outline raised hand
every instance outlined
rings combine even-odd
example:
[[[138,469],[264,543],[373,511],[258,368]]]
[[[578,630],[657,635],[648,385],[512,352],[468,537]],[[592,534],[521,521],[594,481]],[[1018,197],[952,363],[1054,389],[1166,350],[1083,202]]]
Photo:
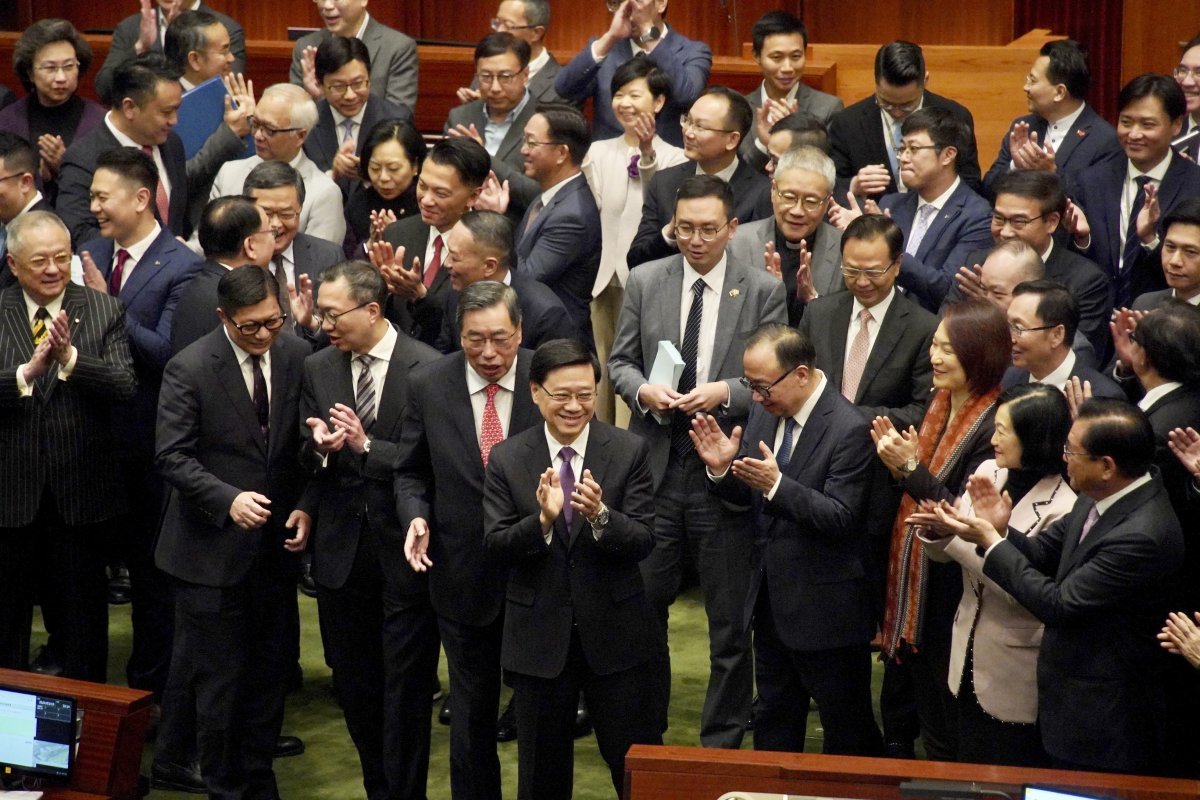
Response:
[[[970,496],[975,516],[985,521],[993,527],[998,534],[1007,531],[1012,509],[1012,501],[1007,492],[1000,492],[990,477],[976,474],[969,477],[967,484],[967,491]]]
[[[58,314],[49,321],[48,330],[49,334],[47,340],[50,344],[51,356],[59,363],[60,367],[64,367],[69,363],[73,349],[72,341],[71,322],[66,309],[62,309]],[[73,322],[78,323],[78,318]]]
[[[1187,429],[1176,428],[1168,433],[1168,447],[1184,467],[1195,479],[1200,480],[1200,434],[1190,425]]]
[[[41,161],[40,170],[45,180],[57,175],[66,147],[60,135],[43,134],[38,137],[37,144]]]
[[[807,249],[806,243],[802,240],[798,255],[798,265],[795,294],[800,301],[806,304],[816,299],[817,295],[812,279],[812,255]]]
[[[594,520],[599,513],[603,505],[602,499],[603,493],[602,489],[595,480],[590,470],[585,468],[580,480],[576,482],[570,501],[572,508],[589,520]]]
[[[737,454],[740,447],[742,430],[740,426],[734,428],[731,435],[727,437],[721,429],[714,417],[710,415],[697,415],[692,420],[689,435],[694,444],[698,456],[712,474],[721,475],[727,471]]]
[[[464,104],[472,101],[481,99],[481,94],[479,90],[468,87],[459,87],[456,91],[456,95],[460,103]]]
[[[536,496],[540,509],[539,519],[544,533],[549,531],[561,512],[564,502],[563,492],[558,473],[551,467],[549,467],[541,474],[536,492]]]
[[[309,275],[301,273],[298,278],[299,288],[292,284],[288,284],[288,292],[294,321],[304,327],[315,331],[318,326],[313,317],[314,306],[313,283]]]
[[[855,219],[863,215],[864,212],[853,191],[847,193],[848,206],[844,207],[838,204],[835,200],[831,200],[827,214],[828,222],[840,230],[844,230]]]
[[[1021,154],[1024,147],[1028,144],[1030,131],[1028,123],[1022,121],[1015,124],[1009,134],[1009,145],[1010,155],[1015,166],[1022,169],[1028,168],[1021,159]]]
[[[782,256],[777,252],[773,241],[768,241],[765,246],[764,251],[764,265],[765,271],[781,281],[783,280],[782,269]]]
[[[1133,342],[1130,334],[1135,331],[1140,317],[1136,312],[1128,308],[1122,308],[1114,310],[1109,326],[1117,359],[1125,369],[1131,370],[1133,362]]]
[[[640,112],[636,117],[632,125],[632,132],[637,138],[642,160],[649,162],[654,158],[653,142],[656,134],[656,119],[654,114],[650,112]]]
[[[312,434],[312,440],[315,451],[322,455],[328,455],[340,451],[345,443],[346,430],[339,428],[331,431],[325,421],[315,417],[308,417],[305,422]]]
[[[502,213],[506,213],[510,200],[510,188],[509,181],[500,182],[494,172],[490,172],[480,192],[475,201],[474,208],[478,210],[487,210]]]
[[[482,134],[478,130],[475,124],[473,123],[469,125],[464,125],[460,124],[447,130],[447,136],[451,138],[465,137],[473,140],[481,145],[485,144]]]
[[[318,80],[316,74],[315,61],[317,46],[308,46],[301,52],[302,85],[314,99],[319,101],[323,96],[323,88]]]
[[[47,373],[53,360],[50,340],[47,338],[35,347],[33,354],[25,366],[22,375],[26,385],[29,385]]]
[[[356,454],[362,454],[368,437],[355,410],[341,403],[337,403],[329,411],[331,420],[335,428],[344,432],[346,445]]]
[[[904,475],[903,468],[910,459],[916,457],[918,452],[917,431],[911,426],[904,432],[898,431],[888,417],[878,416],[872,422],[871,436],[881,460],[893,475],[898,478]]]
[[[427,520],[419,517],[412,520],[406,533],[404,552],[406,560],[415,572],[424,572],[434,565],[427,555],[430,535],[430,530]]]
[[[384,233],[388,226],[396,222],[397,218],[394,211],[390,209],[383,209],[370,211],[370,232],[368,244],[382,241]]]
[[[892,180],[892,176],[887,166],[883,164],[876,164],[862,167],[851,181],[850,192],[856,195],[878,195],[883,193],[888,187]]]
[[[1143,206],[1138,215],[1135,222],[1138,238],[1145,244],[1151,243],[1157,235],[1157,228],[1161,215],[1161,210],[1157,196],[1158,186],[1153,183],[1147,183],[1145,190],[1145,197]]]
[[[152,49],[158,38],[158,27],[157,12],[154,5],[153,0],[141,0],[140,7],[139,34],[134,46],[136,55],[144,54]]]
[[[343,178],[350,180],[358,180],[359,174],[360,157],[355,154],[356,143],[354,139],[340,144],[333,158],[331,173],[334,179]]]
[[[981,276],[981,265],[977,264],[970,267],[962,266],[955,275],[955,282],[964,297],[980,300],[986,300],[990,299],[982,283]]]
[[[1084,403],[1093,396],[1090,381],[1080,381],[1079,376],[1072,376],[1064,386],[1064,394],[1068,402],[1071,419],[1074,420],[1078,417],[1079,409]]]
[[[1084,211],[1068,198],[1063,219],[1064,228],[1070,233],[1077,248],[1086,249],[1091,244],[1091,236],[1090,225]]]
[[[242,74],[236,73],[222,77],[228,93],[224,101],[224,122],[239,138],[243,138],[250,133],[250,119],[254,114],[256,106],[252,80],[246,80]]]
[[[766,442],[760,441],[759,448],[762,458],[758,459],[747,457],[733,461],[731,468],[734,475],[751,488],[764,493],[769,492],[773,487],[780,474],[779,466],[771,448]]]
[[[87,287],[104,294],[108,294],[108,282],[96,265],[88,251],[81,251],[80,256],[84,274],[84,282]]]

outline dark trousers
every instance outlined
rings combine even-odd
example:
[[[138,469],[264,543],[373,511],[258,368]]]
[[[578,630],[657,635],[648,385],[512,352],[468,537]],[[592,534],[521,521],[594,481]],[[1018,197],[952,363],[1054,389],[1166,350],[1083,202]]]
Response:
[[[756,604],[754,622],[755,666],[760,702],[755,720],[754,745],[756,750],[804,752],[810,698],[816,701],[824,733],[822,753],[837,755],[882,756],[882,740],[871,706],[871,658],[869,644],[812,651],[799,651],[790,648],[781,640],[772,614],[765,576]]]
[[[295,579],[290,573],[259,558],[242,581],[232,587],[207,587],[180,581],[176,590],[176,632],[171,671],[183,670],[195,703],[196,735],[201,771],[212,800],[275,800],[279,797],[271,762],[283,720],[286,679],[294,665],[287,642],[296,635],[288,605],[295,602]]]
[[[63,677],[102,683],[106,681],[108,642],[107,581],[105,571],[105,547],[112,530],[109,522],[70,526],[64,522],[48,489],[43,495],[37,515],[28,526],[0,529],[0,569],[4,569],[3,588],[0,592],[0,667],[28,670],[33,591],[35,586],[40,596],[53,598],[59,613],[54,630],[57,650],[63,665]]]
[[[631,744],[662,744],[655,718],[646,713],[646,703],[650,698],[646,664],[610,675],[596,675],[588,666],[577,632],[573,630],[567,662],[562,673],[556,678],[548,679],[508,672],[505,679],[513,687],[518,736],[518,800],[570,800],[573,786],[574,723],[581,690],[591,715],[600,753],[609,768],[617,798],[621,796],[624,780],[624,757]]]
[[[422,800],[426,794],[431,729],[430,688],[436,678],[438,643],[435,618],[426,595],[415,599],[399,594],[385,579],[369,529],[363,528],[352,569],[344,585],[334,590],[318,583],[318,609],[325,635],[326,657],[330,665],[350,734],[358,752],[368,800]]]
[[[653,552],[640,564],[647,595],[659,626],[653,669],[656,693],[654,710],[662,730],[666,731],[671,681],[668,629],[669,609],[680,589],[685,548],[698,568],[708,624],[710,665],[709,681],[701,714],[700,742],[707,747],[740,748],[751,712],[753,660],[749,634],[744,629],[744,606],[748,591],[753,538],[749,531],[752,525],[747,514],[729,511],[710,491],[703,464],[693,453],[683,459],[672,454],[655,498],[656,510]]]
[[[450,739],[450,771],[451,793],[454,800],[501,800],[501,774],[496,741],[497,721],[501,684],[500,662],[503,622],[503,611],[490,624],[483,626],[468,625],[441,615],[437,620],[446,657],[449,675]]]
[[[948,686],[950,641],[928,637],[919,652],[906,654],[902,658],[907,664],[912,680],[912,687],[926,757],[931,760],[956,761],[958,748],[957,703]]]

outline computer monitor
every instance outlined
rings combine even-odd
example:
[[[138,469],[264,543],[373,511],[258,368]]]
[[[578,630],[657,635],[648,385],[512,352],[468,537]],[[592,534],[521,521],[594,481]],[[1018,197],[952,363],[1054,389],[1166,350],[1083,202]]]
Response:
[[[62,781],[69,777],[74,755],[75,702],[72,698],[0,686],[0,774],[6,777],[20,776]]]
[[[1026,786],[1024,793],[1024,800],[1104,800],[1093,795],[1086,795],[1073,792],[1068,792],[1057,789],[1051,789],[1034,786]]]

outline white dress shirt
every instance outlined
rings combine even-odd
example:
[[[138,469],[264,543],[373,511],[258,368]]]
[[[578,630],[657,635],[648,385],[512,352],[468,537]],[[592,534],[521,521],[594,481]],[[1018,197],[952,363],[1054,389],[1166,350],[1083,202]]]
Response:
[[[374,359],[369,369],[374,387],[376,416],[381,405],[390,359],[398,339],[398,333],[389,322],[385,333],[367,354]],[[351,362],[352,379],[354,392],[357,397],[361,368],[361,364],[355,355]]]
[[[1030,373],[1029,382],[1045,384],[1062,390],[1070,379],[1076,362],[1076,357],[1073,350],[1068,350],[1065,358],[1055,369],[1040,379],[1036,378]]]
[[[1148,390],[1142,398],[1138,401],[1138,407],[1144,412],[1149,410],[1156,402],[1169,393],[1182,386],[1180,382],[1166,382],[1152,389]]]
[[[122,247],[114,240],[114,249],[111,267],[115,270],[118,252],[122,249],[126,250],[129,254],[122,271],[121,283],[119,289],[123,288],[127,283],[135,268],[139,265],[149,248],[161,232],[161,227],[159,223],[155,222],[151,233],[139,241],[127,247]]]
[[[363,104],[358,113],[353,116],[348,118],[331,105],[330,106],[331,115],[334,121],[335,140],[339,148],[343,144],[344,138],[344,133],[343,124],[346,119],[352,119],[350,136],[350,140],[357,143],[360,135],[364,116],[367,105],[370,101],[369,97],[366,103]]]
[[[495,394],[494,404],[504,437],[507,438],[511,432],[510,423],[516,374],[516,359],[508,371],[496,382],[502,388]],[[487,397],[486,389],[489,384],[467,362],[465,366],[467,383],[472,407],[477,444],[481,443],[481,432]]]
[[[559,474],[563,461],[560,454],[561,449],[565,446],[571,447],[574,452],[570,462],[575,481],[577,485],[582,481],[583,467],[590,429],[590,422],[584,428],[572,443],[565,445],[554,438],[549,429],[548,425],[544,426],[545,435],[551,458],[551,466],[555,473]],[[554,531],[553,527],[543,536],[548,546],[552,542]],[[564,509],[570,504],[571,498],[564,493]],[[594,527],[592,533],[595,540],[599,541],[599,534]],[[574,515],[580,515],[579,511],[573,510]]]
[[[791,450],[788,454],[789,463],[805,425],[826,387],[827,381],[823,373],[819,369],[813,368],[810,373],[816,377],[816,383],[809,397],[796,413],[791,417],[797,424],[793,434],[791,445]],[[772,448],[775,457],[778,462],[785,433],[786,418],[780,418],[777,423],[776,433]],[[775,482],[769,491],[763,495],[768,502],[772,500],[782,481],[782,469]]]
[[[871,318],[867,325],[869,338],[868,357],[877,340],[882,321],[889,309],[894,299],[896,291],[894,284],[892,289],[885,298],[874,306],[870,308]],[[852,304],[851,314],[847,332],[845,351],[847,362],[850,356],[852,346],[860,328],[859,316],[865,307],[856,297]]]
[[[1157,165],[1150,170],[1144,173],[1138,170],[1131,161],[1127,161],[1127,172],[1121,195],[1120,212],[1118,223],[1119,246],[1118,250],[1119,262],[1119,269],[1124,269],[1124,251],[1128,229],[1128,222],[1137,193],[1137,187],[1136,178],[1144,175],[1150,177],[1150,182],[1157,187],[1160,186],[1174,156],[1173,150],[1168,149],[1166,157]]]
[[[1067,116],[1053,122],[1049,122],[1045,136],[1045,141],[1040,144],[1044,147],[1048,144],[1056,153],[1060,151],[1067,134],[1073,130],[1076,122],[1086,106],[1086,102],[1081,104],[1075,111]]]
[[[227,339],[232,347],[240,369],[248,395],[253,401],[254,393],[254,382],[252,356],[232,340],[227,329],[222,326]],[[271,355],[269,350],[260,356],[259,365],[264,377],[269,401],[272,393],[271,376]]]
[[[716,336],[719,306],[727,268],[727,256],[722,255],[721,259],[707,274],[702,276],[684,259],[683,264],[683,277],[680,301],[680,318],[679,341],[682,348],[686,332],[687,322],[695,297],[692,288],[698,278],[704,281],[703,300],[700,328],[697,345],[696,366],[696,386],[709,382],[712,357]]]

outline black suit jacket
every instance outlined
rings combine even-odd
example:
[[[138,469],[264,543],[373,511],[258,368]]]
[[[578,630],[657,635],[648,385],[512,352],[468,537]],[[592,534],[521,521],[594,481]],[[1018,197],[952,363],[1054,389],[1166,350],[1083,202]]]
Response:
[[[491,450],[484,490],[485,545],[491,556],[511,563],[505,609],[501,667],[519,674],[548,679],[557,678],[564,670],[575,629],[590,670],[600,676],[628,670],[648,660],[653,649],[654,624],[638,563],[653,550],[654,493],[646,442],[635,435],[592,419],[584,464],[601,488],[611,518],[598,542],[582,514],[576,512],[569,530],[561,514],[554,524],[552,542],[547,545],[541,528],[536,491],[541,474],[552,464],[544,425],[535,425]]]
[[[697,166],[692,160],[655,173],[644,193],[642,218],[636,235],[627,254],[627,262],[630,268],[674,254],[679,251],[663,239],[662,228],[674,217],[676,192],[686,179],[696,174]],[[740,224],[773,216],[770,193],[772,184],[768,178],[744,160],[740,160],[729,182],[735,199],[735,215]]]
[[[880,324],[875,344],[869,355],[854,401],[869,418],[886,415],[900,431],[920,424],[932,389],[932,376],[929,353],[932,337],[939,319],[897,291],[886,314]],[[798,326],[809,338],[815,349],[815,364],[839,391],[842,384],[846,355],[847,333],[850,328],[854,297],[847,291],[819,298],[809,305]]]
[[[440,268],[425,297],[418,301],[408,301],[399,297],[389,296],[386,311],[387,317],[410,335],[431,346],[436,347],[441,333],[446,299],[452,292],[448,271]],[[422,269],[426,268],[425,256],[433,229],[418,215],[394,222],[385,229],[384,240],[390,243],[398,251],[401,246],[405,248],[404,264],[411,265],[413,258],[421,259]],[[442,261],[446,258],[445,236],[443,236]]]
[[[1085,104],[1076,120],[1072,130],[1067,133],[1054,157],[1056,170],[1066,188],[1071,186],[1079,172],[1093,165],[1123,153],[1114,128],[1089,106]],[[999,177],[1009,172],[1012,159],[1009,143],[1009,133],[1002,137],[997,158],[984,177],[983,185],[988,197],[993,197],[992,186]],[[1046,119],[1034,114],[1028,114],[1014,120],[1010,130],[1018,123],[1027,123],[1031,132],[1036,133],[1040,145],[1045,145],[1049,124]]]
[[[316,299],[324,272],[330,267],[346,259],[340,247],[326,240],[300,232],[293,240],[293,258],[297,275],[304,274],[312,280],[314,300]]]
[[[511,286],[516,291],[521,314],[522,346],[535,351],[539,345],[547,341],[562,338],[572,338],[578,335],[576,325],[555,293],[544,284],[522,275],[510,272]],[[456,323],[459,293],[452,289],[446,293],[441,329],[435,348],[444,353],[454,352],[461,349],[460,335]]]
[[[178,353],[210,332],[221,323],[215,312],[218,305],[217,285],[227,269],[214,261],[205,261],[189,282],[176,308],[171,337],[171,348],[173,355]]]
[[[1183,537],[1163,485],[1156,477],[1113,504],[1092,527],[1082,544],[1079,537],[1094,500],[1081,494],[1070,513],[1029,539],[1010,527],[1005,541],[990,550],[982,571],[1046,625],[1038,657],[1039,718],[1043,743],[1049,755],[1086,767],[1107,771],[1144,772],[1154,767],[1165,750],[1163,718],[1167,709],[1161,676],[1163,653],[1155,638],[1169,609],[1167,602],[1168,579],[1177,572],[1184,553]]]
[[[57,362],[34,385],[31,397],[19,397],[16,370],[31,359],[34,349],[24,293],[19,285],[4,290],[0,297],[3,318],[0,330],[0,440],[4,455],[0,461],[0,528],[21,527],[32,522],[47,491],[65,522],[72,526],[104,521],[126,511],[125,485],[119,472],[111,468],[112,457],[121,444],[112,436],[109,415],[134,394],[136,381],[126,335],[124,306],[117,299],[68,282],[63,299],[78,356],[69,380],[59,380]]]
[[[395,493],[401,530],[406,531],[413,518],[425,518],[431,529],[428,555],[433,564],[428,573],[431,600],[437,614],[471,626],[488,626],[500,612],[508,569],[484,552],[484,520],[483,516],[484,468],[479,452],[479,442],[466,379],[467,361],[460,351],[413,370],[395,463]],[[505,433],[509,438],[543,421],[528,391],[531,351],[520,350],[517,359],[512,411]]]
[[[1070,377],[1078,377],[1081,382],[1087,381],[1091,384],[1093,396],[1101,398],[1120,399],[1127,399],[1124,390],[1111,378],[1083,363],[1077,358],[1074,368],[1070,372]],[[1029,382],[1030,374],[1028,370],[1021,369],[1011,365],[1006,371],[1002,379],[1002,386],[1006,389],[1018,384]]]
[[[849,188],[850,181],[862,167],[869,165],[890,165],[879,108],[873,95],[853,104],[834,116],[829,125],[829,137],[837,173],[835,196],[841,202]],[[979,160],[976,147],[973,118],[969,110],[952,100],[925,90],[923,107],[947,109],[956,118],[967,125],[971,134],[968,146],[958,159],[958,174],[975,192],[981,189]],[[882,194],[897,192],[897,187],[894,176]]]
[[[499,181],[509,181],[510,203],[507,212],[514,220],[519,219],[541,191],[539,184],[524,174],[522,148],[525,126],[536,112],[538,104],[531,91],[529,100],[513,120],[508,130],[491,159],[491,165]],[[474,100],[451,109],[445,127],[447,131],[461,125],[468,128],[473,124],[482,136],[487,119],[485,102],[481,100]]]
[[[262,435],[252,399],[224,327],[212,331],[172,359],[166,367],[160,397],[156,443],[156,467],[170,489],[155,553],[156,565],[166,573],[189,583],[226,588],[242,581],[259,558],[290,570],[298,566],[298,558],[284,549],[283,542],[294,535],[283,527],[304,489],[306,479],[299,461],[300,430],[299,401],[303,362],[312,350],[296,337],[279,336],[270,350],[270,409],[268,437]],[[271,516],[267,524],[250,532],[234,525],[228,514],[235,497],[243,491],[256,491],[271,499]]]
[[[317,103],[318,121],[305,139],[303,150],[310,160],[322,171],[330,171],[341,141],[341,132],[336,126],[328,101],[323,99]],[[382,96],[372,93],[366,103],[356,142],[355,154],[361,157],[363,147],[371,130],[381,121],[396,119],[413,123],[413,112],[406,106],[392,103]],[[342,190],[344,198],[348,196],[351,184],[348,179],[338,179],[337,183]]]
[[[531,223],[529,210],[519,224],[515,254],[517,266],[515,272],[542,282],[551,288],[560,299],[578,328],[578,335],[591,346],[593,339],[590,315],[590,304],[600,260],[601,236],[599,213],[594,197],[584,177],[581,173],[559,190]]]
[[[714,485],[714,491],[725,500],[753,507],[755,518],[753,572],[742,619],[748,630],[764,581],[769,587],[770,607],[779,636],[789,648],[806,652],[868,644],[876,630],[867,565],[866,503],[876,460],[865,415],[842,397],[836,385],[828,380],[796,442],[772,501],[729,474]],[[761,457],[760,442],[773,448],[779,420],[756,403],[750,412],[738,457]]]
[[[402,432],[402,420],[408,401],[413,370],[440,357],[437,352],[400,332],[388,363],[387,376],[376,403],[376,421],[368,433],[372,441],[370,452],[356,455],[348,446],[329,456],[325,464],[312,447],[311,430],[303,424],[301,457],[313,473],[299,505],[312,516],[314,523],[311,545],[313,578],[320,584],[336,590],[344,586],[354,564],[365,516],[378,560],[388,585],[402,595],[424,603],[427,590],[426,577],[410,568],[403,554],[406,530],[396,516],[393,487],[393,469]],[[338,403],[355,408],[353,354],[330,347],[314,354],[305,361],[300,400],[300,421],[313,417],[327,420],[328,410]]]

